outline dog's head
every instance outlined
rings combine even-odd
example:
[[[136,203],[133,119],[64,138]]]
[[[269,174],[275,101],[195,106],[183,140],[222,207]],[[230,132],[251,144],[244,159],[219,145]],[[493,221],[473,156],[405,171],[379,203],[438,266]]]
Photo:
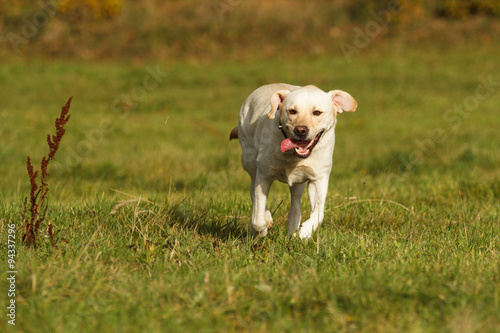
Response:
[[[346,92],[339,90],[334,90],[325,92],[314,86],[310,85],[292,90],[281,90],[274,93],[271,98],[271,110],[267,117],[274,120],[277,109],[280,111],[280,120],[287,138],[281,142],[281,151],[283,152],[294,149],[297,157],[302,158],[308,158],[325,131],[332,129],[336,122],[336,116],[344,111],[353,112],[357,109],[357,103],[351,95]]]

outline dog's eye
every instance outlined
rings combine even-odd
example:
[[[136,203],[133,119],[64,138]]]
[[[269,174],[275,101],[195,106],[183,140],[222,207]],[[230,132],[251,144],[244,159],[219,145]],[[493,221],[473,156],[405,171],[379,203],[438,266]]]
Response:
[[[287,112],[291,115],[293,115],[297,114],[297,111],[293,109],[291,109]]]
[[[317,111],[313,111],[313,115],[315,116],[319,116],[323,113],[321,111],[315,110]]]

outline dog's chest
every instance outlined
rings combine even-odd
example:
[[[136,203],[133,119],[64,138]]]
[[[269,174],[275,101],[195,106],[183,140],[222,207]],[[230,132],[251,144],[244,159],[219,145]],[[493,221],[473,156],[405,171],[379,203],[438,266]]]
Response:
[[[317,178],[315,170],[309,166],[305,165],[298,165],[294,167],[285,167],[285,171],[287,178],[287,182],[290,186],[291,185],[299,183],[303,183],[309,180],[312,180]]]
[[[305,163],[297,162],[297,158],[291,160],[285,159],[279,159],[274,162],[270,167],[269,171],[269,175],[273,178],[281,182],[291,185],[305,182],[311,180],[317,179],[317,170],[309,165]]]

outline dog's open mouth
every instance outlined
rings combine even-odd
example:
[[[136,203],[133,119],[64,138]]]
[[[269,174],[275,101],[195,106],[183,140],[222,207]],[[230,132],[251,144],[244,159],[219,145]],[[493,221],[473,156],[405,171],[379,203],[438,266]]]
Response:
[[[317,143],[323,133],[324,132],[320,132],[313,140],[300,140],[292,139],[288,138],[282,141],[281,146],[281,152],[285,152],[295,148],[295,155],[300,158],[305,158],[309,157],[313,149]]]

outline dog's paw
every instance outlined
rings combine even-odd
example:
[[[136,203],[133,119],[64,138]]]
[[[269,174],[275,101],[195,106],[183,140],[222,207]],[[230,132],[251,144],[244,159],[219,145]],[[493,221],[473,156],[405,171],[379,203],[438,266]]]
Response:
[[[289,240],[299,238],[305,240],[306,240],[310,239],[312,235],[312,231],[308,231],[307,228],[303,228],[301,225],[296,231],[290,234],[288,234],[287,239],[287,241],[291,241]]]
[[[250,232],[254,235],[253,236],[260,238],[264,237],[267,235],[268,229],[266,226],[259,228],[258,228],[251,223],[250,222],[249,228]]]
[[[271,213],[269,210],[266,210],[265,214],[265,218],[267,229],[268,229],[272,228],[273,224],[273,221]]]
[[[311,238],[313,232],[312,227],[301,225],[298,230],[294,233],[294,237],[295,235],[299,235],[297,236],[302,239],[306,239],[306,240]]]

